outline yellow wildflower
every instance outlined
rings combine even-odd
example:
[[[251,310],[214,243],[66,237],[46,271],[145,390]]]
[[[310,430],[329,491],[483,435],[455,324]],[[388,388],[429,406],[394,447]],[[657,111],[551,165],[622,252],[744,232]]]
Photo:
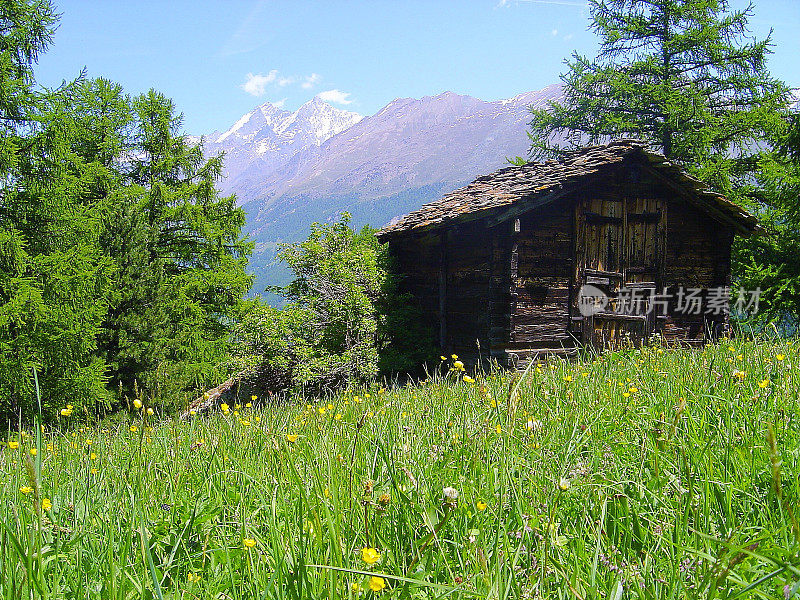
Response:
[[[382,590],[386,587],[386,583],[383,577],[375,576],[371,576],[369,583],[369,589],[374,592],[378,592]]]
[[[142,404],[141,400],[137,399],[135,399],[133,403],[134,406],[137,410],[142,408]]]
[[[31,493],[33,492],[33,488],[29,486],[23,486],[19,488],[21,493],[26,494],[26,495]]]
[[[287,434],[286,437],[287,441],[294,443],[298,440],[298,434]]]
[[[152,416],[154,413],[153,409],[149,407],[146,410],[147,415]]]
[[[559,481],[558,487],[563,491],[567,490],[570,486],[570,484],[569,480],[563,477],[561,477]]]
[[[379,561],[382,555],[374,548],[363,548],[361,551],[361,557],[364,562],[370,565],[372,565]]]
[[[135,425],[131,425],[133,426],[130,426],[129,430],[134,433],[138,431],[138,427]]]
[[[50,511],[52,509],[52,505],[51,501],[47,498],[42,499],[42,509],[46,511]]]
[[[464,375],[463,377],[463,381],[467,383],[474,383],[475,380],[471,377],[467,375]]]
[[[225,403],[221,403],[223,404],[220,404],[220,409],[225,415],[229,414],[230,410],[229,406]]]
[[[253,548],[256,544],[256,540],[251,538],[244,538],[243,541],[243,545],[247,548]]]
[[[764,388],[765,388],[769,385],[770,381],[768,378],[766,378],[758,383],[759,387],[763,389]]]
[[[189,572],[187,576],[188,583],[189,582],[196,582],[200,580],[201,579],[200,575],[190,572]]]
[[[785,355],[783,354],[779,354],[777,355],[776,356],[776,360],[781,361],[785,360]]]
[[[36,448],[31,448],[30,447],[29,452],[31,455],[32,456],[36,456],[38,451],[37,450]]]
[[[485,511],[487,507],[487,505],[484,501],[481,500],[477,501],[476,506],[477,510],[481,512]]]
[[[9,441],[8,444],[9,449],[15,449],[19,448],[19,442],[15,441]]]

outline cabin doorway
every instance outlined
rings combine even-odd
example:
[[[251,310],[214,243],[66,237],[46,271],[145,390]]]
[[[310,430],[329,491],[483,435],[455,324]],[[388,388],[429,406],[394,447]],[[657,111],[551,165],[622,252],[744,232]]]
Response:
[[[638,345],[656,330],[659,311],[655,304],[662,280],[666,227],[665,203],[660,199],[618,196],[609,198],[585,198],[576,203],[576,280],[574,306],[580,322],[580,338],[584,345],[590,345],[598,349],[612,349],[627,344]],[[587,304],[589,295],[593,299]]]

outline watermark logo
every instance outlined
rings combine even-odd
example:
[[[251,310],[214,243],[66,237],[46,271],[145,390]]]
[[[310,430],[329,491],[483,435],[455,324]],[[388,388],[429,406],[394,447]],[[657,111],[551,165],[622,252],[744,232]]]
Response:
[[[580,289],[578,295],[578,310],[585,318],[603,312],[607,309],[609,302],[609,297],[604,291],[597,287],[589,284],[585,284]]]
[[[585,318],[602,312],[623,315],[646,315],[652,313],[659,315],[667,315],[670,310],[674,313],[690,315],[729,315],[732,309],[738,315],[745,317],[757,314],[761,289],[752,290],[738,289],[734,298],[729,287],[723,286],[708,288],[691,288],[679,287],[670,289],[664,288],[659,292],[654,288],[630,288],[624,287],[612,298],[600,288],[590,284],[585,284],[580,289],[578,295],[578,310]]]

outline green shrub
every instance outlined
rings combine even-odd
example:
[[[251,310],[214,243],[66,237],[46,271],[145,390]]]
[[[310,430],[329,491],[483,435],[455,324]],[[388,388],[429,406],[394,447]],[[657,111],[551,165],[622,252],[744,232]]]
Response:
[[[278,255],[294,273],[294,279],[286,286],[269,289],[287,299],[287,305],[281,310],[257,302],[238,324],[234,333],[234,360],[264,387],[274,391],[287,389],[317,393],[338,389],[348,384],[367,381],[381,374],[411,370],[433,354],[432,346],[409,297],[396,295],[397,284],[389,269],[386,249],[379,244],[372,229],[366,227],[357,233],[349,226],[350,216],[344,213],[338,222],[331,224],[313,224],[308,238],[301,242],[283,245]]]

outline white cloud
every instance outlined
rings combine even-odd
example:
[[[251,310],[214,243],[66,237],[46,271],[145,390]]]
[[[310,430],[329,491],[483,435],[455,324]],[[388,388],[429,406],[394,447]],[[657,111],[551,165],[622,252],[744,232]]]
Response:
[[[239,85],[245,92],[254,96],[263,96],[269,87],[273,86],[279,88],[284,88],[299,83],[303,89],[310,89],[322,79],[320,75],[316,73],[306,76],[288,75],[280,75],[278,69],[272,69],[267,74],[257,73],[259,74],[247,73],[245,82]]]
[[[335,89],[331,90],[325,91],[317,95],[317,97],[326,102],[331,102],[344,105],[350,104],[354,101],[348,98],[352,94]]]
[[[259,74],[247,73],[245,82],[240,87],[247,93],[254,96],[263,96],[268,85],[272,83],[277,79],[278,71],[276,70],[271,70],[267,75]]]
[[[558,31],[557,29],[553,29],[551,33],[554,37],[558,35]]]
[[[573,34],[569,33],[571,34],[568,34],[563,37],[564,41],[568,41],[572,39],[573,38]]]
[[[321,76],[317,73],[313,73],[309,76],[306,76],[304,82],[300,85],[304,89],[311,89],[317,83],[321,80]]]

